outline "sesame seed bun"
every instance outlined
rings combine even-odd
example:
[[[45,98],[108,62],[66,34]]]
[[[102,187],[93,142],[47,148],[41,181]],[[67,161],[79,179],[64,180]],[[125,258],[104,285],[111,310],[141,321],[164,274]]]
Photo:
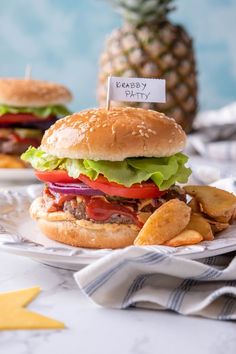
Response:
[[[89,109],[72,115],[58,121],[46,131],[41,144],[41,148],[46,152],[60,158],[89,159],[98,160],[121,161],[129,157],[161,157],[170,156],[180,151],[184,148],[186,140],[186,136],[182,128],[173,119],[169,118],[163,114],[155,111],[129,107],[117,107],[111,108],[108,112],[105,108]]]
[[[30,213],[32,218],[37,221],[37,223],[41,231],[49,238],[62,243],[77,247],[94,248],[111,248],[113,249],[125,247],[133,244],[134,241],[138,234],[139,230],[135,225],[115,224],[111,224],[107,223],[101,224],[85,220],[78,220],[68,213],[62,212],[57,212],[49,213],[44,209],[43,199],[39,197],[32,204],[30,208]]]
[[[36,80],[26,79],[4,78],[0,78],[0,104],[18,107],[41,107],[49,105],[65,104],[71,101],[72,97],[71,93],[67,88],[62,85],[50,82]]]

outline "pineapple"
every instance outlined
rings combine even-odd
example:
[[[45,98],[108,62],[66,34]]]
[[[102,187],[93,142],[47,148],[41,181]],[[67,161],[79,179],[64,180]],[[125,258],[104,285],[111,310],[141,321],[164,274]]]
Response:
[[[197,111],[197,79],[195,61],[193,47],[191,39],[183,27],[174,24],[169,21],[167,17],[169,12],[173,9],[173,0],[109,0],[122,15],[125,21],[122,27],[114,30],[106,41],[105,48],[101,56],[98,84],[98,100],[100,105],[104,106],[106,101],[107,83],[107,79],[109,75],[115,76],[161,78],[166,80],[167,100],[166,104],[154,103],[134,103],[135,106],[164,112],[167,115],[174,118],[184,129],[187,133],[191,130],[192,124]],[[127,102],[112,102],[112,105],[127,105]]]

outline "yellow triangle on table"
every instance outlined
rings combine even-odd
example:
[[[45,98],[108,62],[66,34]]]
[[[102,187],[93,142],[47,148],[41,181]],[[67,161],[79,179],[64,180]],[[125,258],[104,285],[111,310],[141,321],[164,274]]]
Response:
[[[40,287],[32,287],[34,288],[23,289],[21,290],[3,293],[0,293],[0,330],[17,329],[56,329],[65,328],[65,325],[61,322],[55,320],[28,310],[23,308],[28,304],[38,295],[40,291]]]

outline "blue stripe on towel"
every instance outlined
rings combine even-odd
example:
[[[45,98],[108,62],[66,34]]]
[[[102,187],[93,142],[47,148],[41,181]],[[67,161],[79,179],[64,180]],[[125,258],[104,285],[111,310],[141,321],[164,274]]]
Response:
[[[151,277],[155,276],[157,274],[153,273],[155,274],[141,274],[136,277],[133,282],[129,288],[127,293],[126,294],[122,303],[122,307],[127,307],[130,303],[130,299],[134,294],[135,293],[142,288],[147,280]],[[166,258],[164,254],[163,255],[161,255],[165,257],[159,257],[153,262],[156,264],[161,262]]]
[[[199,280],[203,281],[204,280],[214,279],[220,276],[222,272],[216,269],[208,269],[205,271],[199,276],[194,277],[190,279],[186,279],[180,284],[178,288],[173,291],[168,301],[168,308],[178,312],[184,300],[185,295],[190,291],[191,291],[193,287],[199,283]]]
[[[203,281],[211,279],[215,279],[219,277],[222,273],[222,272],[223,271],[219,270],[213,268],[209,268],[211,269],[208,269],[201,274],[201,275],[193,277],[191,278],[199,281],[201,281],[199,280]]]
[[[159,259],[163,260],[168,257],[164,254],[158,254],[154,252],[148,252],[147,254],[140,256],[132,258],[129,258],[125,259],[107,271],[106,271],[94,280],[92,281],[86,286],[82,289],[90,296],[101,286],[106,282],[117,272],[122,268],[129,263],[145,263],[149,264],[156,263]]]
[[[220,320],[230,319],[230,315],[235,311],[236,305],[236,298],[234,294],[233,293],[230,297],[230,293],[226,295],[226,300],[217,318]],[[234,287],[236,286],[236,281],[227,281],[225,284],[225,286],[229,286]]]
[[[220,312],[220,313],[217,318],[220,320],[224,320],[229,318],[231,313],[232,313],[236,306],[236,298],[231,297],[227,296],[226,300],[222,309]]]
[[[143,288],[144,284],[145,284],[146,280],[150,278],[151,274],[142,274],[138,276],[134,279],[134,280],[132,284],[128,290],[124,299],[122,303],[122,308],[125,308],[131,304],[130,301],[130,300],[133,295],[134,294],[142,288]]]
[[[179,311],[185,296],[187,292],[189,292],[192,288],[194,286],[198,283],[196,280],[192,279],[185,279],[171,294],[169,298],[167,307],[172,310],[177,311]]]

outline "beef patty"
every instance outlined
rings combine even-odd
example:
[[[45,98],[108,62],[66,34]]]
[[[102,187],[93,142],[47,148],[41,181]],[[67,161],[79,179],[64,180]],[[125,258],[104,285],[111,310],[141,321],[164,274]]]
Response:
[[[167,192],[167,193],[160,198],[152,199],[147,200],[145,204],[143,200],[135,199],[127,199],[125,198],[105,196],[106,200],[111,203],[118,204],[130,209],[138,215],[140,213],[152,213],[163,204],[169,200],[177,198],[182,201],[186,202],[186,196],[184,190],[177,186],[172,186]],[[69,213],[79,220],[83,219],[85,220],[94,221],[89,218],[86,212],[86,205],[85,201],[77,202],[76,198],[74,199],[65,201],[62,207],[63,211]],[[134,220],[132,216],[125,215],[114,213],[105,221],[106,223],[129,224],[134,224]],[[95,220],[96,223],[104,223],[104,221]]]
[[[0,140],[0,153],[7,154],[21,155],[22,153],[26,151],[29,146],[29,143],[24,143],[11,140],[1,139]]]
[[[80,202],[76,207],[76,203],[77,202],[75,200],[67,201],[64,203],[63,211],[68,212],[72,215],[77,219],[79,220],[83,219],[92,221],[88,217],[86,211],[86,206],[84,202]],[[128,224],[132,224],[134,223],[133,218],[130,217],[125,215],[117,214],[113,214],[113,215],[109,217],[106,221],[106,223]],[[104,223],[104,221],[96,220],[96,223]]]

